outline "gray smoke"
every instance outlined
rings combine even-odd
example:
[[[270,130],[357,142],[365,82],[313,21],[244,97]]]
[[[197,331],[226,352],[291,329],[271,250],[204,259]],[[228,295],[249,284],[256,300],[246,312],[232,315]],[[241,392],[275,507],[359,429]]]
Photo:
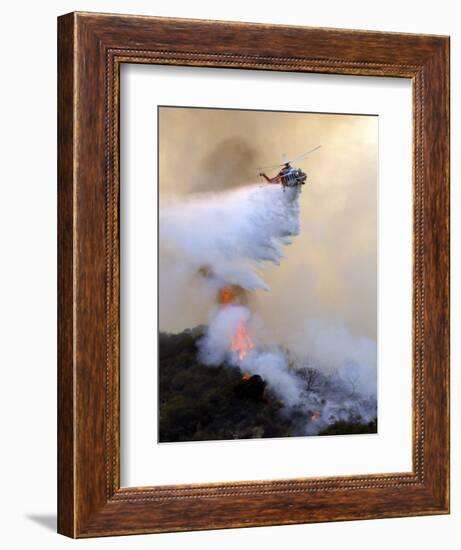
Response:
[[[198,168],[198,172],[201,176],[196,178],[193,188],[195,192],[211,192],[216,190],[216,184],[219,180],[221,189],[227,190],[242,186],[254,177],[254,168],[257,164],[258,154],[257,150],[248,141],[236,136],[232,136],[219,141],[206,156],[201,159]]]

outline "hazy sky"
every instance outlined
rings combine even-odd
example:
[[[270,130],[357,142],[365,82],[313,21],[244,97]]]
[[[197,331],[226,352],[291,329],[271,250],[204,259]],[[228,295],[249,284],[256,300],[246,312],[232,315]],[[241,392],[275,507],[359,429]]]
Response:
[[[271,288],[270,292],[257,291],[257,305],[266,325],[276,333],[283,335],[307,318],[322,319],[343,325],[354,335],[376,339],[377,321],[377,183],[378,117],[370,116],[179,108],[159,108],[159,173],[160,207],[167,196],[184,197],[201,192],[216,192],[260,181],[258,167],[283,162],[285,153],[289,160],[318,145],[323,146],[306,160],[297,163],[309,176],[300,198],[301,216],[301,232],[285,250],[285,257],[280,266],[268,265],[262,271],[263,278]],[[208,320],[199,308],[186,314],[181,307],[159,316],[161,330],[177,331]],[[274,175],[278,170],[269,170],[268,175]]]

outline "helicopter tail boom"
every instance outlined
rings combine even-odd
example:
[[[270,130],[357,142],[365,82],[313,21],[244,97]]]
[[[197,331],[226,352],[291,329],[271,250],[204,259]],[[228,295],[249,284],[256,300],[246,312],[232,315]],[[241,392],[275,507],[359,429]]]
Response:
[[[260,172],[259,175],[260,176],[264,178],[268,183],[279,183],[277,177],[273,178],[269,178],[265,173]]]

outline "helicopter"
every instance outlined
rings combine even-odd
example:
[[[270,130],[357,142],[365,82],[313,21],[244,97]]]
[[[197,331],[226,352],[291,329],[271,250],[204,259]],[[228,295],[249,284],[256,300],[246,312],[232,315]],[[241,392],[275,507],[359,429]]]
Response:
[[[263,169],[272,169],[282,167],[280,171],[274,177],[269,177],[264,173],[260,171],[259,176],[263,177],[269,184],[281,184],[283,188],[288,187],[293,188],[306,183],[307,175],[302,169],[291,166],[291,163],[306,157],[308,155],[319,149],[322,146],[318,146],[289,161],[276,165],[263,167]]]

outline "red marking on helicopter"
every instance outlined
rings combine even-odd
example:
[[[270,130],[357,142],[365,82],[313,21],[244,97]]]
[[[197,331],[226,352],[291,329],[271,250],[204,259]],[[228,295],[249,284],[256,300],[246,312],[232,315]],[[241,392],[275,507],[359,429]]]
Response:
[[[274,177],[268,177],[265,173],[261,172],[258,174],[271,184],[280,184],[284,187],[296,187],[300,185],[304,185],[306,183],[307,175],[302,169],[291,166],[290,164],[307,156],[320,148],[322,146],[318,146],[285,163],[272,166],[262,167],[268,169],[272,169],[282,167],[280,171]]]

